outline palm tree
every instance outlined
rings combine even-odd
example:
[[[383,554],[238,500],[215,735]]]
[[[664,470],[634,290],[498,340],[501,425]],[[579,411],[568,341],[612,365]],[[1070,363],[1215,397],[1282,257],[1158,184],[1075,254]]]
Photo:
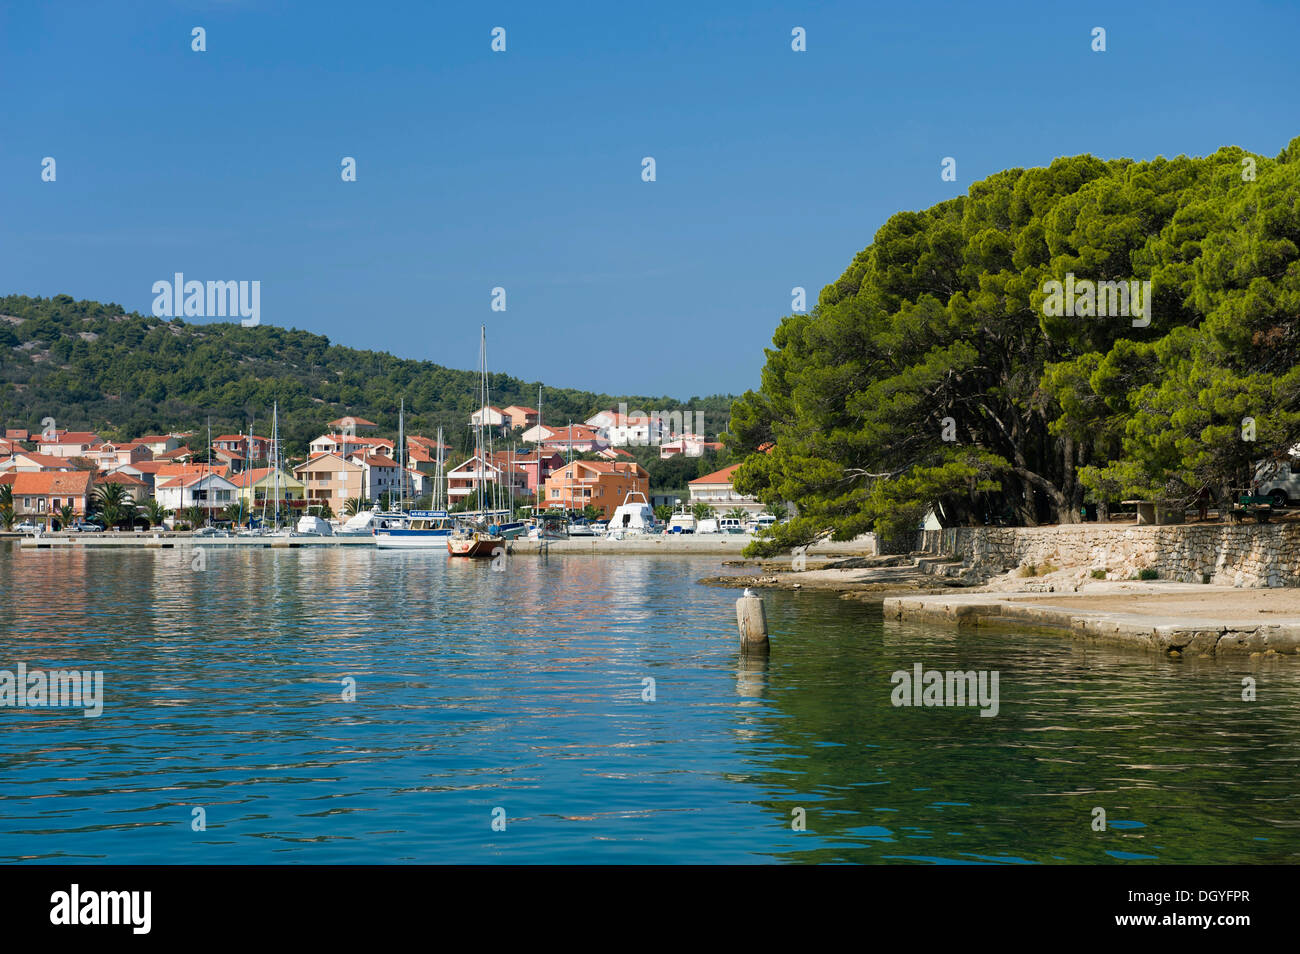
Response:
[[[144,505],[142,509],[142,513],[149,521],[152,526],[161,526],[171,514],[170,510],[159,503],[156,499],[150,498]]]
[[[220,512],[220,519],[231,523],[235,525],[239,525],[243,517],[243,509],[241,504],[233,503],[228,505]]]
[[[7,531],[11,530],[16,518],[13,502],[12,487],[6,484],[0,487],[0,525]]]
[[[714,512],[714,508],[705,502],[699,501],[692,506],[691,511],[697,520],[702,520],[707,519],[712,516]]]
[[[327,500],[318,507],[320,518],[328,520],[333,519],[335,515],[330,505]]]
[[[75,517],[75,512],[72,504],[65,504],[58,510],[60,529],[66,529],[73,521]]]
[[[195,530],[202,526],[205,520],[205,514],[203,508],[196,505],[192,505],[189,507],[185,508],[179,512],[180,517],[186,522],[191,530]]]
[[[371,504],[367,498],[360,497],[346,499],[344,512],[346,516],[354,516],[361,512],[370,508]]]
[[[128,503],[134,511],[134,501],[130,500],[125,486],[117,483],[106,483],[99,486],[93,497],[94,508],[99,512],[108,528],[113,528],[133,513],[128,512]]]
[[[748,518],[748,512],[742,508],[736,507],[727,512],[724,516],[727,518],[736,519],[740,520],[743,524]]]
[[[673,507],[667,504],[663,504],[653,508],[654,515],[656,520],[661,523],[665,523],[669,522],[673,514]]]

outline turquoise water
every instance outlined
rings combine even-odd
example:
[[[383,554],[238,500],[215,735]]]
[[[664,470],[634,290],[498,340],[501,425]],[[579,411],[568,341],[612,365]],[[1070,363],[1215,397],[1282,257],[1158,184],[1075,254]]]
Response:
[[[622,862],[1103,863],[1300,861],[1300,661],[1294,659],[1176,660],[1083,645],[1057,635],[970,633],[883,622],[878,607],[811,593],[765,593],[774,649],[766,666],[737,657],[735,592],[694,583],[721,570],[713,558],[516,557],[497,573],[484,562],[448,562],[443,552],[330,550],[207,552],[207,569],[195,572],[185,551],[25,552],[0,546],[0,667],[103,669],[107,703],[98,720],[64,710],[0,708],[0,861],[115,863]],[[919,663],[927,669],[997,670],[999,715],[981,718],[977,708],[893,707],[890,675]],[[1257,702],[1240,700],[1244,676],[1257,679]],[[1095,807],[1106,809],[1107,831],[1092,830]],[[206,812],[206,829],[195,831],[195,806]],[[355,702],[343,699],[346,678],[355,680]]]

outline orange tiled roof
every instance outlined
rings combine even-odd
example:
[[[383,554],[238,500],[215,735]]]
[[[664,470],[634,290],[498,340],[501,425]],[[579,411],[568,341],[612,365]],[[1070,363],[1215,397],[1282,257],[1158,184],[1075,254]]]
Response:
[[[712,473],[695,479],[688,482],[690,484],[728,484],[732,482],[732,476],[741,464],[734,464]]]
[[[13,490],[14,496],[31,495],[79,495],[84,496],[89,493],[94,475],[86,471],[72,471],[70,472],[22,472],[15,475]]]

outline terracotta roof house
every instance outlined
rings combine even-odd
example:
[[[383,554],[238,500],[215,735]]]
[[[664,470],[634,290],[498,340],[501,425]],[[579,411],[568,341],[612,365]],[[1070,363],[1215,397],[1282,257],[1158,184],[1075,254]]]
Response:
[[[377,428],[377,424],[364,418],[357,416],[347,416],[328,422],[326,426],[332,430],[339,431],[351,424],[354,430]]]
[[[19,472],[65,471],[76,470],[69,458],[60,457],[34,452],[21,451],[14,454],[6,460],[0,463],[0,470],[11,470]]]
[[[472,412],[469,425],[474,426],[479,425],[497,427],[508,424],[509,418],[505,411],[495,406],[489,405]]]
[[[516,429],[528,428],[539,423],[539,413],[537,409],[525,406],[511,405],[502,410],[507,418],[510,427]]]
[[[15,474],[12,486],[14,509],[19,520],[30,519],[39,525],[49,527],[51,519],[63,506],[72,505],[74,513],[83,516],[87,513],[89,500],[92,490],[93,475],[87,471],[47,471],[43,472],[20,472]]]
[[[574,461],[554,471],[545,481],[544,504],[548,507],[556,507],[568,510],[580,510],[589,505],[594,506],[604,518],[609,518],[630,492],[649,494],[649,475],[638,463],[603,461]]]
[[[94,481],[95,488],[111,484],[123,486],[137,504],[142,503],[150,497],[150,487],[143,481],[128,474],[115,472],[96,477]]]
[[[89,450],[103,443],[102,439],[92,432],[55,431],[51,439],[47,440],[42,438],[37,441],[39,452],[65,458],[84,456]]]
[[[741,464],[734,464],[688,482],[691,504],[704,503],[712,507],[718,514],[723,515],[729,511],[738,508],[746,511],[752,515],[764,511],[764,505],[755,498],[735,492],[732,477]]]
[[[348,499],[361,497],[365,469],[359,464],[332,453],[312,454],[308,460],[293,469],[295,476],[303,483],[307,506],[328,505],[336,515],[343,514]]]

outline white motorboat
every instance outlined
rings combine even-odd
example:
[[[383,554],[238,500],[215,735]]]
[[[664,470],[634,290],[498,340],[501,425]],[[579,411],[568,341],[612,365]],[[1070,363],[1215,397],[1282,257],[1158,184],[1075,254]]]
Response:
[[[297,535],[328,536],[333,536],[333,526],[327,521],[317,516],[305,515],[299,519],[296,529]]]
[[[644,493],[633,491],[627,494],[623,503],[618,506],[609,520],[607,534],[617,539],[624,535],[649,534],[658,532],[659,526],[651,506]]]

